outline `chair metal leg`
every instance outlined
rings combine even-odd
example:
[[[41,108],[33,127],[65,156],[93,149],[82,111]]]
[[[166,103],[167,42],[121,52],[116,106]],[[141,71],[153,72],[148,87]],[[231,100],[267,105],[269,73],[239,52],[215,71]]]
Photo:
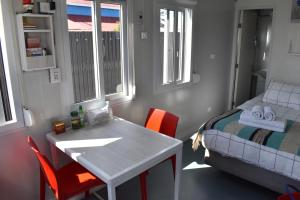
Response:
[[[45,188],[46,186],[45,179],[42,169],[40,169],[40,200],[45,200]]]
[[[90,190],[90,191],[93,195],[94,196],[98,199],[100,200],[104,200],[105,199],[96,192],[99,190],[101,190],[107,186],[105,185],[100,185],[102,186],[98,186]]]
[[[143,173],[139,175],[140,181],[141,192],[141,196],[142,200],[147,200],[147,183],[146,178],[148,174],[148,172],[143,172]]]
[[[88,189],[85,193],[85,198],[88,198],[90,195],[90,193]]]

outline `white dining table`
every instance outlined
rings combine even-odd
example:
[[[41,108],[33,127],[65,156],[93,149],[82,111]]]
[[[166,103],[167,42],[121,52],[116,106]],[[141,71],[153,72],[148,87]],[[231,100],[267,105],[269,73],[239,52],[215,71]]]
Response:
[[[115,118],[105,123],[94,126],[90,126],[77,130],[69,130],[62,134],[57,135],[53,133],[48,133],[47,138],[51,144],[51,149],[53,161],[57,163],[57,148],[69,156],[107,184],[108,196],[108,200],[116,200],[116,187],[138,175],[170,157],[176,154],[176,170],[175,177],[174,200],[180,200],[180,185],[182,154],[182,141],[158,133],[120,118]]]

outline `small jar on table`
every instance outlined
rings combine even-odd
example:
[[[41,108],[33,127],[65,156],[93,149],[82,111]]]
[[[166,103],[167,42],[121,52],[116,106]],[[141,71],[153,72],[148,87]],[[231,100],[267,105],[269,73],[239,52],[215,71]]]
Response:
[[[72,129],[77,130],[75,129],[80,129],[81,127],[81,122],[78,111],[72,111],[71,114],[72,119],[71,117],[71,123]]]

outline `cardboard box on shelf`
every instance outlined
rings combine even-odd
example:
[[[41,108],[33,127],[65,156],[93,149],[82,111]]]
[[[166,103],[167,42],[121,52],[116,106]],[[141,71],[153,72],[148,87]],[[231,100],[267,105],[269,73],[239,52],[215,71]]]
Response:
[[[39,48],[41,47],[40,44],[41,46],[40,42],[40,38],[38,37],[30,37],[26,38],[27,49],[28,48]]]

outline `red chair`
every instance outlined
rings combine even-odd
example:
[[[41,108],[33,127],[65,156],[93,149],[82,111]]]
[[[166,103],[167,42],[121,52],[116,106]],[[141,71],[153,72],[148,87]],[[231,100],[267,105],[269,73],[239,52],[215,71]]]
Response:
[[[297,188],[289,184],[287,184],[286,187],[286,193],[278,197],[277,200],[300,200],[300,190]]]
[[[45,189],[46,181],[55,195],[56,199],[61,200],[65,200],[71,197],[79,194],[84,192],[87,197],[89,194],[89,189],[104,184],[102,181],[89,172],[79,164],[75,162],[72,162],[61,168],[57,170],[53,167],[49,161],[46,156],[41,153],[31,137],[28,135],[28,142],[31,148],[34,152],[40,164],[40,200],[45,200]]]
[[[178,117],[173,114],[163,110],[152,108],[150,108],[146,121],[144,126],[152,130],[171,137],[175,138],[177,125],[179,120],[179,117]],[[146,176],[148,175],[148,171],[146,171],[139,175],[140,179],[141,192],[142,200],[147,200],[147,191]],[[167,159],[167,160],[171,159],[172,163],[173,173],[175,179],[176,156],[175,155],[171,157]]]

